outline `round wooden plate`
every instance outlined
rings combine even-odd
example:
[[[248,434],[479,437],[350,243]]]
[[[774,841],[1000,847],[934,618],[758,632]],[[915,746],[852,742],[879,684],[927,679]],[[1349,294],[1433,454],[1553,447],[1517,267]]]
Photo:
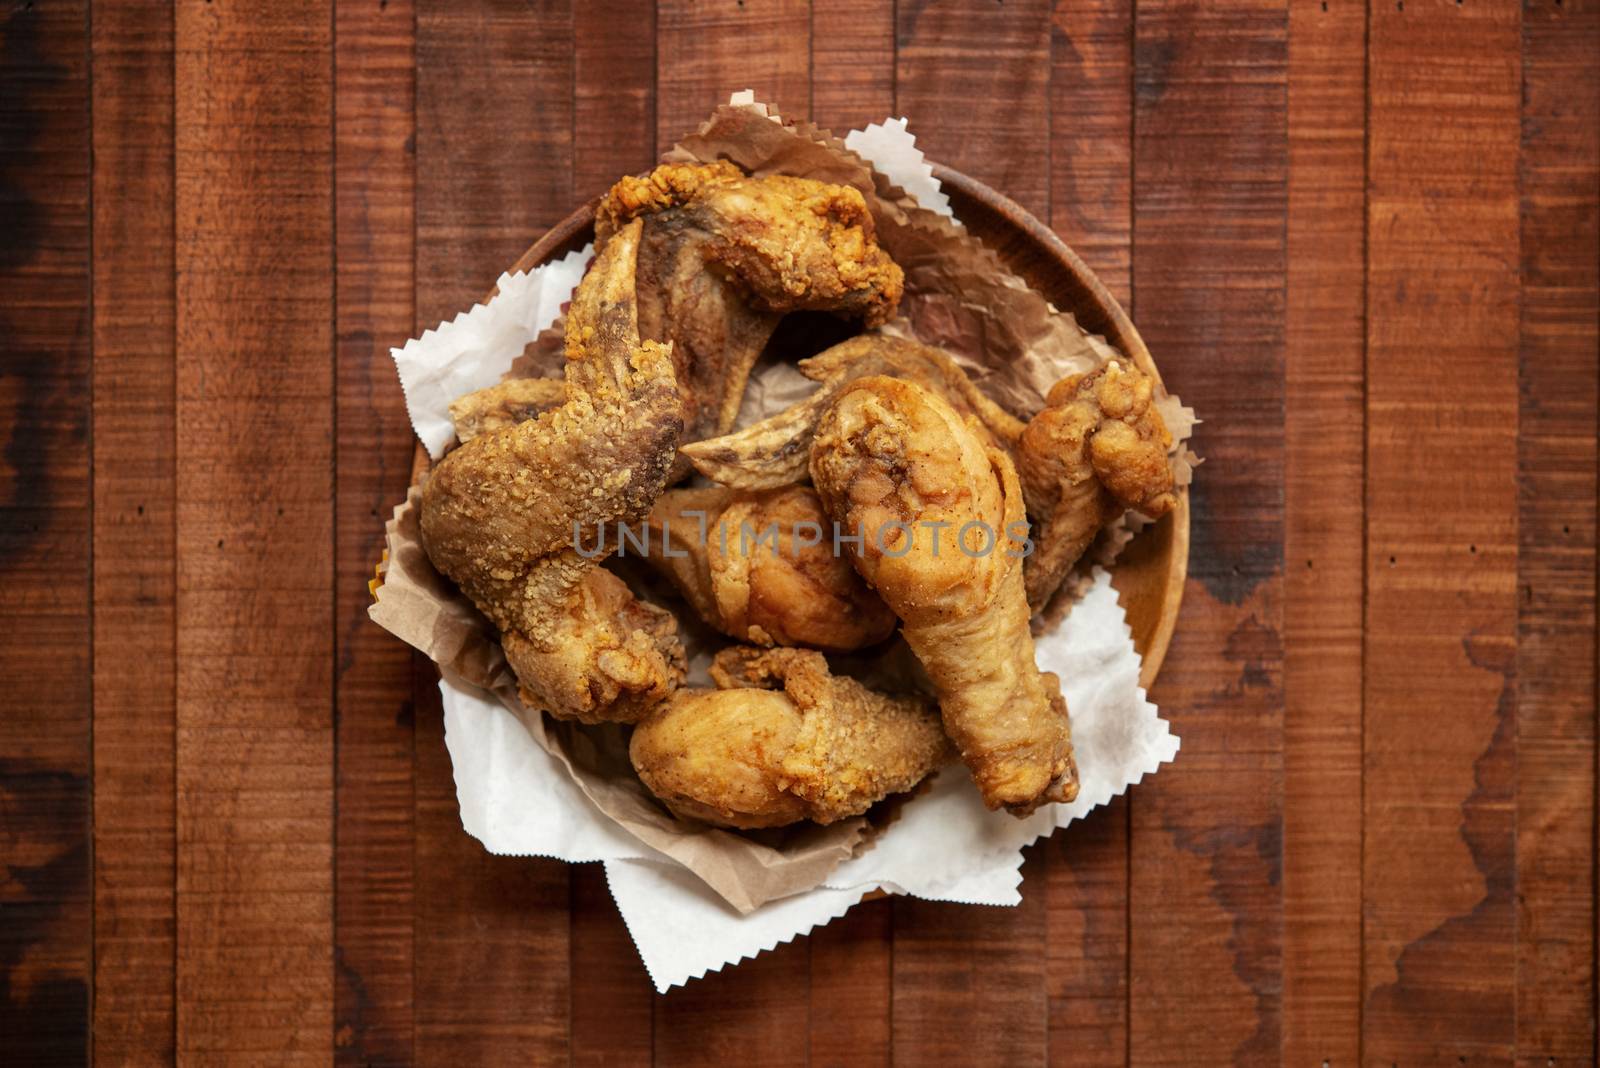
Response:
[[[1002,262],[1060,308],[1071,311],[1087,330],[1103,335],[1148,374],[1160,374],[1142,339],[1123,309],[1081,259],[1046,226],[1012,200],[959,172],[934,164],[934,176],[939,180],[955,214],[968,230],[996,252]],[[1118,561],[1112,576],[1142,660],[1141,685],[1151,687],[1164,660],[1177,619],[1187,571],[1190,515],[1187,488],[1180,493],[1177,508],[1136,537]],[[512,268],[512,272],[529,270],[581,248],[593,238],[594,203],[579,207],[536,242]],[[417,473],[427,465],[426,453],[418,444]]]

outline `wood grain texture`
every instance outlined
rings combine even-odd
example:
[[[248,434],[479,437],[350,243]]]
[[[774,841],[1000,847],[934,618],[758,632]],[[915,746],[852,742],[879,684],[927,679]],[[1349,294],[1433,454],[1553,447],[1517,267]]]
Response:
[[[1132,286],[1143,334],[1169,385],[1208,419],[1195,444],[1210,460],[1193,491],[1194,519],[1190,576],[1170,657],[1152,695],[1184,742],[1175,773],[1144,782],[1132,802],[1130,1062],[1143,1065],[1264,1062],[1277,1057],[1281,1046],[1282,873],[1282,613],[1284,337],[1287,19],[1282,3],[1242,1],[1201,6],[1152,2],[1138,5],[1135,32],[1135,118]]]
[[[93,1033],[96,1059],[109,1064],[161,1063],[175,1056],[175,589],[175,371],[173,17],[166,3],[99,3],[92,12],[94,176],[93,184],[94,340],[94,779],[95,957]]]
[[[1050,15],[1049,169],[1050,225],[1085,260],[1130,315],[1135,314],[1130,287],[1133,125],[1133,21],[1131,5],[1105,0],[1058,0]],[[1110,808],[1055,836],[1044,848],[1046,875],[1050,1062],[1062,1065],[1123,1065],[1128,1056],[1128,799],[1119,799]]]
[[[1595,978],[1596,411],[1600,345],[1600,6],[1528,4],[1523,12],[1520,201],[1521,286],[1519,398],[1516,700],[1517,1058],[1523,1065],[1581,1064],[1596,1057]]]
[[[573,178],[573,15],[569,3],[425,2],[417,3],[416,310],[420,330],[480,298],[535,237],[571,208]],[[424,1065],[546,1063],[567,1057],[570,1033],[570,944],[567,866],[551,860],[491,856],[462,830],[442,727],[435,668],[419,664],[416,703],[415,987],[413,993],[416,1061]]]
[[[896,111],[915,117],[918,145],[927,155],[996,188],[1041,218],[1049,218],[1049,119],[1050,43],[1049,4],[1044,0],[1017,0],[1003,5],[981,0],[961,0],[949,3],[897,5],[896,48]]]
[[[332,759],[333,489],[332,67],[331,12],[327,5],[257,3],[181,5],[176,17],[177,419],[177,1046],[180,1059],[279,1064],[325,1064],[331,1053],[333,993]]]
[[[811,977],[809,996],[809,1061],[814,1066],[850,1065],[887,1066],[892,1059],[892,959],[894,908],[891,900],[881,899],[858,904],[842,917],[812,931],[806,939],[809,946]]]
[[[0,620],[8,639],[0,645],[0,692],[6,694],[0,724],[0,1027],[8,1057],[39,1063],[80,1063],[88,1054],[93,946],[91,872],[91,538],[90,99],[86,6],[80,2],[47,5],[10,5],[0,16],[0,266],[0,331],[6,356],[0,370],[0,422],[5,438],[0,463]]]
[[[1116,0],[1057,0],[1051,15],[1049,221],[1053,229],[1085,261],[1112,294],[1132,316],[1130,265],[1131,241],[1133,122],[1133,22],[1131,6]]]
[[[1040,1],[999,5],[972,3],[897,6],[896,49],[896,113],[915,116],[918,145],[931,157],[996,186],[1025,207],[1048,219],[1050,34],[1048,5]],[[1016,909],[976,908],[903,899],[894,901],[893,1054],[896,1065],[973,1058],[975,1036],[982,1035],[982,1056],[1013,1065],[1043,1064],[1047,1051],[1047,940],[1049,932],[1044,845],[1029,849],[1023,869],[1032,875]]]
[[[893,0],[813,0],[811,7],[811,80],[810,117],[814,122],[841,135],[895,115],[895,58],[896,6]]]
[[[414,263],[415,11],[409,0],[390,0],[382,4],[338,0],[335,7],[334,134],[336,309],[336,734],[335,1060],[346,1065],[411,1064],[413,1049],[413,850],[414,834],[412,657],[409,651],[369,622],[367,581],[381,552],[383,523],[409,482],[413,435],[388,350],[410,336],[414,323]]]
[[[1353,1065],[1359,1061],[1361,992],[1361,852],[1363,495],[1364,491],[1366,5],[1355,0],[1296,0],[1290,4],[1288,118],[1289,141],[1286,320],[1284,702],[1284,861],[1283,1056],[1285,1063]]]
[[[1517,153],[1521,83],[1519,10],[1512,5],[1414,2],[1406,7],[1375,5],[1370,14],[1367,341],[1367,600],[1365,618],[1363,1056],[1381,1063],[1506,1062],[1514,1054],[1516,995],[1515,827],[1518,250]]]
[[[601,195],[623,175],[648,170],[655,162],[656,6],[645,0],[626,0],[620,3],[575,5],[573,17],[574,51],[573,174],[573,203]]]
[[[731,93],[751,88],[757,100],[775,106],[787,118],[807,118],[811,92],[810,69],[810,10],[805,0],[663,0],[657,5],[656,94],[656,145],[663,152],[683,135],[694,130],[716,106],[726,103]]]

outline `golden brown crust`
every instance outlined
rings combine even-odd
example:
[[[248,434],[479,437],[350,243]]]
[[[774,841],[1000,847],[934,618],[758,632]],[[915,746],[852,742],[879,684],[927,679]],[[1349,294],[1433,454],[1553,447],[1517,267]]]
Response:
[[[682,443],[726,433],[733,424],[751,369],[783,314],[798,309],[823,310],[876,323],[891,315],[903,291],[903,275],[873,239],[873,223],[857,190],[780,176],[748,178],[730,163],[662,165],[646,176],[622,178],[597,206],[596,235],[600,248],[630,219],[644,218],[645,228],[639,260],[639,321],[642,337],[672,342],[685,421]],[[687,461],[681,461],[673,477],[687,472]]]
[[[862,553],[852,558],[862,574],[903,621],[902,634],[924,666],[937,691],[945,724],[989,806],[1026,814],[1045,801],[1070,801],[1078,789],[1068,724],[1057,678],[1036,668],[1022,579],[1020,539],[1025,521],[1020,487],[1009,457],[992,447],[937,394],[910,381],[874,376],[849,385],[823,415],[812,448],[811,475],[832,518],[867,533]]]
[[[1033,522],[1035,548],[1024,570],[1029,602],[1037,611],[1049,600],[1102,527],[1129,508],[1156,519],[1174,507],[1173,476],[1167,454],[1172,439],[1153,401],[1154,380],[1131,365],[1114,360],[1093,373],[1064,379],[1050,391],[1046,407],[1027,424],[1017,444],[1017,465]]]
[[[479,436],[509,427],[536,417],[544,411],[560,406],[566,400],[566,385],[563,379],[523,378],[508,379],[496,385],[462,396],[448,406],[458,441],[464,444]]]
[[[668,491],[651,512],[650,561],[676,585],[704,621],[731,637],[759,645],[804,646],[840,652],[863,648],[886,639],[896,627],[896,617],[866,585],[848,561],[833,552],[831,523],[813,489],[793,487],[748,494],[717,488]]]
[[[943,761],[947,746],[931,704],[919,697],[882,695],[849,678],[832,676],[821,653],[795,649],[760,650],[734,647],[718,653],[712,671],[718,690],[681,692],[634,729],[629,755],[644,784],[678,815],[720,825],[748,829],[777,826],[807,818],[824,824],[861,814],[883,797],[910,789]]]
[[[424,544],[435,566],[453,580],[503,633],[515,669],[531,702],[562,718],[632,719],[643,713],[635,697],[669,691],[682,671],[676,640],[666,641],[622,610],[632,597],[591,595],[606,582],[589,577],[595,564],[573,549],[574,530],[588,531],[588,545],[600,524],[641,521],[662,487],[682,422],[668,347],[640,341],[635,320],[634,267],[641,228],[636,224],[618,233],[579,285],[566,322],[566,401],[533,419],[480,436],[451,452],[434,468],[423,490],[421,522]],[[593,627],[574,634],[573,621],[603,603],[619,610],[609,625],[619,637],[615,642]],[[643,664],[619,664],[613,645],[634,649]],[[550,684],[573,675],[589,679],[585,685]],[[569,644],[592,632],[601,643]]]

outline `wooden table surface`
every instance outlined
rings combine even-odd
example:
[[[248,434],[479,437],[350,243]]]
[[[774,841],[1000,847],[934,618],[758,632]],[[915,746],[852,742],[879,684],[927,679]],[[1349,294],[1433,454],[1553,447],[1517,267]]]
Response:
[[[0,624],[0,1059],[7,1063],[386,1064],[815,1063],[1573,1065],[1595,1062],[1597,173],[1600,169],[1600,8],[1591,0],[1215,0],[899,0],[677,0],[604,4],[470,0],[17,2],[0,11]],[[1120,802],[1029,850],[1019,909],[878,900],[807,938],[661,997],[653,993],[596,867],[489,857],[459,827],[432,668],[364,618],[382,519],[405,490],[413,442],[386,349],[477,298],[541,231],[743,88],[839,130],[904,113],[930,155],[993,185],[1054,225],[1128,306],[1171,384],[1203,414],[1190,578],[1175,644],[1153,695],[1184,740],[1178,762]]]

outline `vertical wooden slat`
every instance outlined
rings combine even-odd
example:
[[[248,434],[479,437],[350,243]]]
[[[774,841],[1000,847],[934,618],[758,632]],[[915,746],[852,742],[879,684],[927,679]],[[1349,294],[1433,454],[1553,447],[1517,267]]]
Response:
[[[1596,438],[1597,372],[1600,366],[1600,6],[1545,3],[1525,5],[1522,38],[1520,420],[1519,430],[1516,823],[1518,927],[1516,1016],[1518,1061],[1530,1068],[1594,1062],[1595,1046],[1595,926]]]
[[[1133,103],[1132,64],[1133,19],[1131,6],[1116,0],[1057,0],[1051,17],[1049,217],[1053,228],[1077,253],[1132,315],[1130,278]]]
[[[628,0],[606,5],[581,4],[574,7],[573,203],[601,195],[622,175],[649,169],[655,163],[655,78],[656,22],[655,5],[644,0]]]
[[[808,952],[805,938],[798,938],[773,950],[676,987],[656,999],[654,1064],[667,1066],[690,1065],[719,1066],[747,1061],[781,1068],[808,1064],[806,987],[808,971]]]
[[[896,110],[909,118],[920,148],[931,158],[954,167],[994,187],[1040,217],[1048,218],[1050,198],[1050,5],[1048,0],[1018,0],[1002,5],[985,0],[962,0],[950,3],[898,5],[896,33]]]
[[[777,107],[785,118],[807,119],[810,99],[810,11],[806,0],[716,0],[710,3],[687,0],[663,0],[657,5],[656,134],[658,147],[663,150],[704,121],[714,107],[727,102],[730,92],[753,89],[757,100]]]
[[[1293,0],[1290,10],[1286,426],[1284,736],[1284,1061],[1293,1064],[1356,1064],[1360,1037],[1362,662],[1364,413],[1366,5],[1358,0]]]
[[[414,440],[387,348],[410,336],[414,323],[414,10],[410,0],[375,3],[338,0],[335,7],[336,404],[337,536],[336,549],[337,707],[336,750],[335,1057],[342,1065],[407,1064],[412,1060],[413,982],[413,741],[412,656],[407,648],[369,622],[367,582],[381,551],[383,524],[408,484]]]
[[[94,170],[94,593],[95,1056],[104,1063],[151,1062],[174,1057],[175,877],[174,703],[175,699],[175,478],[173,22],[170,6],[156,2],[99,3],[93,10]]]
[[[775,105],[786,117],[805,118],[810,98],[809,68],[810,30],[808,6],[795,0],[750,0],[709,4],[669,0],[658,5],[656,64],[656,144],[666,147],[699,124],[734,91],[751,87],[759,100]],[[674,990],[654,1001],[655,1062],[662,1065],[726,1063],[728,1059],[756,1051],[776,1064],[804,1064],[807,1057],[809,947],[803,938]]]
[[[1190,576],[1176,637],[1153,695],[1184,742],[1176,765],[1141,786],[1132,800],[1130,1062],[1143,1065],[1271,1062],[1280,1050],[1282,933],[1282,612],[1284,340],[1287,16],[1283,3],[1255,0],[1199,5],[1150,1],[1137,5],[1132,283],[1141,331],[1170,385],[1208,420],[1195,442],[1210,461],[1195,484]]]
[[[1086,262],[1130,314],[1135,314],[1130,289],[1132,144],[1132,6],[1108,0],[1057,0],[1051,15],[1049,219],[1053,228]],[[1128,800],[1121,799],[1083,824],[1055,835],[1047,848],[1049,1045],[1051,1063],[1066,1065],[1123,1065],[1127,1057],[1128,899]]]
[[[0,369],[0,423],[6,440],[0,459],[0,622],[9,638],[0,647],[0,858],[0,1024],[7,1057],[40,1062],[81,1062],[89,1048],[89,985],[93,959],[90,873],[91,743],[90,228],[90,101],[86,7],[81,3],[10,5],[0,17],[0,307],[5,357]]]
[[[648,170],[655,161],[655,4],[631,0],[617,5],[579,5],[574,8],[575,51],[573,137],[574,194],[580,199],[600,195],[622,175]],[[602,864],[581,864],[569,867],[571,963],[571,1061],[575,1065],[643,1064],[652,1058],[654,989],[609,892]]]
[[[810,116],[812,121],[840,135],[892,116],[895,103],[895,3],[891,0],[813,0],[811,7],[811,85]]]
[[[892,1054],[892,966],[893,904],[886,899],[862,903],[826,926],[813,930],[808,938],[810,958],[809,1021],[809,1059],[813,1066],[850,1065],[889,1065]]]
[[[573,29],[571,5],[562,1],[526,4],[425,0],[416,4],[416,328],[430,327],[481,297],[542,231],[570,210],[573,200]],[[560,861],[492,856],[462,830],[442,729],[435,668],[418,664],[415,742],[415,1048],[418,1064],[542,1064],[566,1058],[570,1031],[568,875]]]
[[[281,5],[259,2],[179,6],[176,23],[177,357],[177,1017],[179,1059],[322,1064],[330,1058],[332,1033],[332,749],[333,335],[331,120],[331,11],[326,4]]]
[[[998,5],[970,0],[965,3],[898,6],[896,33],[896,112],[908,116],[920,147],[931,157],[987,182],[1045,219],[1049,211],[1050,102],[1047,94],[1051,62],[1049,5],[1041,0]],[[1011,910],[898,900],[894,903],[893,1054],[897,1065],[973,1057],[975,1036],[983,1035],[982,1057],[1017,1065],[1044,1063],[1047,1040],[1047,893],[1043,845],[1028,850],[1021,906]]]
[[[1515,835],[1518,199],[1517,194],[1521,46],[1518,5],[1413,2],[1375,5],[1370,10],[1367,381],[1367,577],[1364,760],[1364,1058],[1381,1063],[1508,1061],[1515,1041]]]

